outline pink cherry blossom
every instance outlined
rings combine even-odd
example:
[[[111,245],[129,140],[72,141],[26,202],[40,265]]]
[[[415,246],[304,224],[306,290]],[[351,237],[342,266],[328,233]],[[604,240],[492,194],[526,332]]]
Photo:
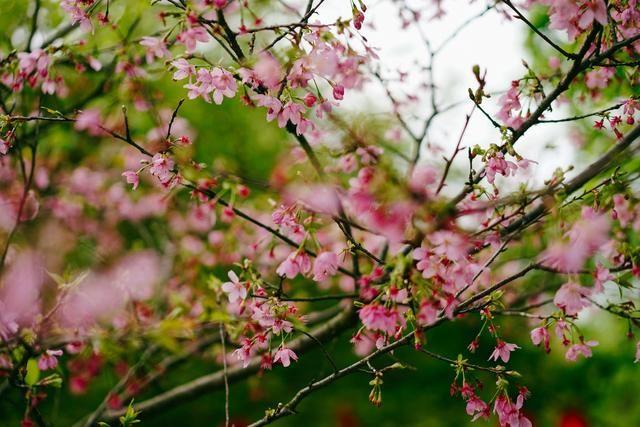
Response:
[[[413,258],[418,261],[416,266],[418,270],[422,272],[422,276],[427,279],[433,277],[438,274],[441,268],[441,265],[438,257],[432,252],[430,252],[428,248],[423,246],[423,247],[418,248],[413,251]]]
[[[239,279],[235,272],[231,270],[228,274],[230,281],[222,284],[222,290],[228,294],[228,298],[231,303],[238,301],[244,300],[247,296],[247,290],[245,286]]]
[[[316,113],[316,117],[321,120],[324,116],[324,115],[332,112],[334,104],[330,101],[329,100],[325,100],[318,105],[315,111]]]
[[[311,268],[311,262],[309,256],[305,253],[301,251],[294,251],[282,262],[276,270],[277,274],[282,277],[286,277],[290,279],[295,278],[299,274],[307,274]]]
[[[589,255],[587,247],[583,246],[569,244],[562,242],[555,242],[539,255],[539,259],[543,265],[550,267],[562,272],[568,273],[572,273],[576,272],[582,268]]]
[[[580,219],[576,221],[568,232],[566,233],[569,238],[571,244],[570,250],[576,254],[586,257],[590,256],[598,249],[609,241],[610,219],[605,215],[596,211],[589,207],[583,207]]]
[[[0,279],[0,314],[0,335],[6,338],[16,332],[19,326],[30,326],[40,312],[41,302],[40,297],[41,289],[44,283],[44,269],[42,257],[34,252],[24,251],[17,254],[13,260],[5,266],[4,273]]]
[[[318,255],[315,260],[313,266],[313,280],[317,281],[321,281],[325,280],[329,277],[334,275],[337,271],[339,262],[338,257],[335,252],[323,252]]]
[[[563,310],[568,315],[577,315],[583,308],[588,307],[590,303],[587,298],[591,295],[591,289],[583,287],[574,282],[568,282],[563,284],[556,293],[553,301],[555,305]]]
[[[613,76],[615,71],[612,69],[600,68],[586,73],[585,78],[585,82],[586,86],[590,89],[605,89],[608,85],[610,80]]]
[[[593,25],[593,22],[596,21],[602,25],[607,25],[607,8],[604,0],[588,0],[584,2],[582,9],[583,9],[582,14],[578,22],[579,28],[586,29]]]
[[[295,352],[289,348],[285,347],[280,347],[276,352],[273,359],[274,362],[280,362],[284,368],[290,366],[291,360],[297,361],[298,358]]]
[[[507,125],[513,128],[518,128],[523,121],[519,111],[522,108],[519,97],[519,81],[513,81],[509,90],[498,101],[501,107],[500,111],[498,112],[497,117]]]
[[[223,96],[231,98],[235,96],[237,89],[236,81],[231,73],[221,68],[216,68],[211,72],[214,86],[213,96],[214,102],[218,104],[222,103]]]
[[[434,304],[426,300],[423,300],[420,305],[417,319],[421,326],[428,326],[434,324],[436,321],[438,316],[439,310]]]
[[[208,70],[204,68],[200,68],[196,74],[196,81],[185,85],[184,87],[189,89],[188,96],[191,100],[201,96],[207,102],[211,102],[212,98],[214,103],[221,104],[225,97],[234,97],[237,90],[237,85],[235,80],[229,72],[220,68],[215,68]]]
[[[308,62],[305,57],[296,61],[289,72],[287,79],[292,88],[296,88],[298,87],[303,88],[308,85],[308,81],[312,79],[313,75],[310,71]]]
[[[195,51],[197,42],[206,42],[209,40],[209,36],[205,29],[200,26],[196,26],[187,29],[181,33],[177,36],[177,40],[185,45],[186,49],[188,53]]]
[[[37,73],[39,77],[46,77],[48,73],[48,69],[51,62],[49,55],[43,49],[37,49],[30,53],[20,52],[17,54],[19,59],[18,66],[25,75],[30,75],[34,73]]]
[[[282,332],[289,333],[293,331],[293,324],[289,321],[283,319],[277,318],[275,319],[274,319],[271,325],[271,328],[274,335],[280,335]]]
[[[511,175],[515,175],[515,173],[518,168],[517,164],[511,161],[504,160],[504,156],[502,153],[498,153],[488,159],[487,164],[486,170],[487,182],[494,184],[496,173],[507,177]]]
[[[41,356],[38,360],[38,366],[41,371],[44,371],[56,368],[58,365],[58,361],[57,357],[62,356],[63,352],[62,350],[51,350],[47,349]]]
[[[92,56],[89,56],[88,58],[89,66],[95,71],[99,71],[101,70],[103,66],[101,62],[99,60]]]
[[[467,400],[465,409],[468,415],[473,417],[472,421],[474,421],[481,417],[488,418],[489,414],[489,407],[486,402],[480,399],[477,395],[473,394]]]
[[[176,70],[173,75],[173,80],[182,80],[189,77],[194,76],[196,73],[195,67],[191,64],[184,58],[180,58],[171,62],[171,64]]]
[[[397,330],[404,322],[397,310],[386,308],[378,304],[368,304],[359,311],[359,316],[361,321],[368,329],[373,331],[377,330],[391,335],[395,334]]]
[[[458,261],[466,258],[469,249],[469,245],[466,239],[463,235],[450,231],[443,230],[435,232],[429,235],[428,240],[433,244],[433,250],[436,255],[444,256],[453,261]]]
[[[548,64],[550,68],[555,70],[560,68],[562,63],[560,58],[559,58],[556,56],[550,56],[548,60]]]
[[[361,356],[365,356],[369,354],[376,349],[376,336],[370,332],[364,331],[360,331],[351,339],[351,343],[354,344],[354,351],[357,355]]]
[[[614,275],[610,273],[609,269],[605,268],[601,263],[596,264],[596,269],[594,273],[594,293],[601,293],[604,289],[603,284],[616,278]]]
[[[242,362],[243,368],[246,368],[249,364],[251,360],[253,352],[251,342],[250,340],[245,340],[245,343],[240,347],[236,349],[233,353],[237,358],[238,360]]]
[[[125,177],[126,181],[128,184],[132,184],[133,188],[133,190],[137,189],[139,184],[139,178],[138,174],[134,171],[126,171],[122,173],[122,176]]]
[[[286,206],[282,205],[273,211],[272,218],[273,222],[280,227],[280,230],[288,235],[302,237],[304,234],[304,229],[298,222],[295,215],[296,214],[294,205]]]
[[[361,12],[356,10],[354,13],[353,18],[353,23],[354,27],[358,30],[360,30],[364,21],[365,17],[364,13]]]
[[[614,208],[612,212],[615,216],[614,219],[617,219],[623,228],[632,222],[634,215],[633,209],[630,209],[629,204],[624,195],[620,194],[615,194],[612,199],[614,204]]]
[[[270,54],[268,53],[261,53],[258,58],[258,60],[253,70],[256,78],[262,85],[268,89],[276,88],[280,83],[284,76],[282,67],[279,61]]]
[[[1,299],[0,302],[0,338],[5,342],[19,330],[19,326],[17,322],[17,315],[10,310],[8,306],[7,308]]]
[[[570,40],[575,39],[578,34],[580,34],[581,30],[577,23],[577,18],[579,15],[579,9],[578,2],[573,1],[555,0],[547,0],[546,3],[550,4],[550,29],[566,30]]]
[[[550,341],[550,337],[548,331],[546,327],[539,327],[532,330],[530,334],[531,340],[534,345],[538,346],[541,344],[543,344],[546,352],[549,353],[550,351],[550,347],[549,343]]]
[[[317,98],[313,93],[309,92],[305,95],[304,100],[304,104],[309,108],[311,108],[317,102]]]
[[[340,206],[342,201],[335,187],[327,185],[296,185],[287,187],[286,192],[283,196],[288,203],[292,204],[297,203],[302,206],[307,210],[314,212],[332,216],[339,215]]]
[[[489,360],[497,361],[498,359],[502,359],[504,363],[508,363],[510,357],[510,353],[520,347],[515,344],[505,342],[501,340],[498,340],[497,345],[492,353],[489,358]]]
[[[302,115],[305,110],[304,105],[293,102],[287,102],[280,111],[278,115],[278,126],[282,128],[286,126],[289,121],[295,125],[296,125],[301,121],[303,117]]]
[[[419,165],[413,169],[409,183],[409,188],[415,193],[424,197],[432,196],[436,189],[432,187],[437,183],[438,175],[438,171],[433,167],[425,165]]]
[[[508,399],[504,394],[496,398],[494,405],[494,411],[498,416],[500,427],[532,427],[531,421],[522,414],[521,411],[524,401],[524,393],[519,393],[515,403]]]
[[[5,155],[7,154],[11,146],[10,140],[7,137],[6,139],[0,138],[0,154]]]
[[[75,128],[80,131],[85,130],[92,136],[99,136],[104,134],[102,128],[100,111],[94,108],[81,111],[76,117]]]
[[[174,166],[174,162],[171,158],[166,155],[161,153],[156,153],[153,157],[151,161],[151,165],[149,171],[153,175],[157,177],[160,181],[160,182],[164,184],[170,181],[172,177],[172,173]]]
[[[389,290],[389,300],[401,304],[405,304],[408,302],[409,298],[409,294],[407,289],[405,288],[399,289],[395,286],[391,286]]]
[[[591,348],[598,345],[597,341],[590,340],[590,341],[578,343],[571,346],[567,351],[565,355],[566,359],[570,361],[576,361],[579,355],[585,356],[583,357],[588,358],[592,357],[592,352]]]
[[[268,122],[270,122],[277,118],[279,114],[282,109],[282,104],[277,98],[267,95],[256,95],[257,103],[258,106],[265,107],[267,108],[267,114],[266,118]]]
[[[70,16],[72,25],[73,24],[79,23],[80,25],[85,31],[91,28],[91,24],[89,16],[82,6],[84,1],[86,3],[87,0],[61,0],[60,5],[63,10]]]
[[[341,63],[341,54],[328,43],[320,42],[315,45],[308,57],[308,63],[311,70],[315,73],[329,79],[333,79],[338,74]]]
[[[195,231],[202,233],[209,231],[215,224],[216,220],[216,216],[214,207],[209,204],[201,204],[191,210],[189,214],[187,219],[189,227]]]
[[[145,56],[147,63],[152,63],[155,58],[163,58],[171,56],[164,40],[159,38],[146,36],[141,39],[140,44],[145,47]]]
[[[570,329],[568,323],[563,319],[559,319],[556,323],[555,327],[554,328],[554,332],[558,338],[563,339],[561,340],[566,341],[565,333],[568,333]]]
[[[340,85],[336,85],[333,89],[333,93],[334,99],[338,100],[342,100],[344,98],[344,94],[345,90],[344,86]]]

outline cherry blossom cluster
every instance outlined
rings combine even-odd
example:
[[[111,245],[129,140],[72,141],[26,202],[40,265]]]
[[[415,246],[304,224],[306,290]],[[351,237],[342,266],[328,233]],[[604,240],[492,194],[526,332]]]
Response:
[[[260,363],[261,369],[271,369],[273,363],[279,363],[286,368],[298,358],[295,352],[286,346],[286,339],[292,335],[294,328],[292,321],[301,322],[295,305],[280,302],[276,299],[266,298],[267,294],[265,290],[259,287],[251,290],[253,298],[248,298],[247,282],[242,283],[234,271],[229,271],[228,276],[230,281],[222,284],[221,289],[227,295],[229,303],[227,310],[241,320],[246,320],[243,327],[245,331],[240,339],[241,347],[234,351],[234,355],[240,360],[245,368],[249,365],[255,355],[261,352]]]

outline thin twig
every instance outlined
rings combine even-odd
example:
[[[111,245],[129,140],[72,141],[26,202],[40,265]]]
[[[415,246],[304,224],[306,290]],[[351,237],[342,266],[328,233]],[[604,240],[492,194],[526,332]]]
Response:
[[[530,28],[548,44],[560,53],[565,57],[571,59],[575,59],[577,55],[567,52],[538,29],[512,4],[510,0],[503,0],[504,5],[505,4],[515,12],[517,18],[526,24]]]
[[[224,382],[225,396],[225,427],[229,427],[230,416],[229,411],[229,402],[230,400],[229,385],[227,367],[227,359],[225,339],[224,326],[221,321],[219,325],[220,340],[222,349],[223,371]]]

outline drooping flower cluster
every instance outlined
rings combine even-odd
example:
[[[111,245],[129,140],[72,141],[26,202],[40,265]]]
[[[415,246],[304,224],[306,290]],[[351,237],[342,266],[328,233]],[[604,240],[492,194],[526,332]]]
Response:
[[[506,125],[516,129],[524,122],[524,118],[522,116],[522,106],[520,100],[520,85],[518,81],[513,81],[508,91],[499,99],[500,109],[496,116]]]
[[[246,368],[251,362],[259,364],[262,369],[271,369],[273,363],[279,363],[286,368],[298,358],[294,350],[286,345],[286,340],[293,335],[294,329],[292,321],[300,321],[298,312],[295,306],[266,297],[264,289],[258,286],[253,288],[249,283],[240,281],[235,272],[229,270],[228,274],[230,281],[222,284],[221,289],[227,296],[229,301],[228,311],[242,321],[247,323],[245,327],[247,333],[241,337],[240,341],[242,345],[232,353]],[[276,336],[281,343],[273,351]],[[249,286],[254,298],[249,298]]]

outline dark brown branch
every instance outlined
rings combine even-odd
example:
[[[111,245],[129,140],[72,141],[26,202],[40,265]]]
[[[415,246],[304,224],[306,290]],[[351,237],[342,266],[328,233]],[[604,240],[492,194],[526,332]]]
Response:
[[[560,123],[565,122],[574,121],[595,116],[600,116],[608,112],[619,108],[626,103],[622,102],[607,108],[591,113],[570,117],[559,119],[542,119],[537,122],[542,123]]]
[[[38,142],[37,139],[39,132],[39,127],[37,127],[33,144],[31,146],[30,144],[31,152],[30,168],[27,174],[27,172],[21,156],[21,163],[24,180],[23,191],[19,203],[14,224],[6,239],[0,258],[0,271],[3,270],[6,259],[11,242],[17,231],[22,221],[22,218],[27,199],[33,183],[36,163],[36,155]]]
[[[238,60],[239,61],[243,61],[245,57],[244,53],[241,48],[237,41],[236,34],[232,31],[227,22],[224,15],[223,10],[217,9],[217,17],[218,23],[222,28],[226,36],[226,40],[227,40],[231,48],[234,52]]]
[[[179,102],[177,106],[174,110],[171,117],[167,130],[166,138],[164,138],[168,141],[171,135],[172,128],[175,120],[177,117],[179,111],[185,100],[183,97]]]
[[[534,26],[516,7],[512,4],[510,0],[503,0],[504,5],[505,4],[515,12],[516,18],[520,20],[526,24],[530,28],[548,44],[565,57],[569,59],[575,59],[577,55],[567,52],[543,33]]]
[[[32,16],[31,26],[28,38],[26,44],[25,48],[26,52],[31,52],[31,46],[33,38],[37,30],[38,21],[41,5],[41,0],[35,0],[34,5],[34,10]]]

